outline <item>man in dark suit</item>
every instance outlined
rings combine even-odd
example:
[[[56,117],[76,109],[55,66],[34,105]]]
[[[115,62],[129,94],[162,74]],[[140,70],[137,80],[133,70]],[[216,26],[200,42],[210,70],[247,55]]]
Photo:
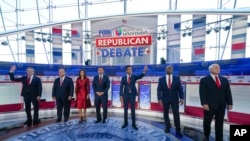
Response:
[[[200,96],[201,104],[202,105],[204,114],[203,127],[205,138],[207,140],[209,140],[209,138],[211,130],[211,122],[213,118],[214,116],[215,118],[215,135],[216,141],[223,141],[223,127],[225,112],[226,106],[229,111],[230,109],[231,111],[233,102],[232,103],[232,98],[230,86],[228,81],[225,77],[219,76],[218,76],[220,72],[220,66],[217,64],[213,64],[209,66],[209,69],[210,75],[204,77],[200,80],[199,91]]]
[[[29,128],[32,124],[31,107],[31,103],[33,104],[34,110],[33,121],[33,125],[40,123],[39,114],[39,102],[41,97],[42,91],[42,84],[40,78],[34,75],[34,69],[30,67],[27,68],[27,76],[23,76],[19,78],[15,78],[14,73],[15,69],[16,71],[16,66],[14,65],[10,68],[9,75],[11,80],[14,81],[18,82],[22,82],[22,85],[21,96],[23,96],[24,101],[25,105],[25,109],[27,117],[27,121],[25,123]]]
[[[69,118],[70,112],[71,100],[73,95],[74,89],[74,84],[72,78],[65,76],[65,70],[64,68],[60,68],[59,71],[59,77],[55,79],[53,86],[52,95],[53,100],[56,100],[57,110],[57,118],[56,122],[61,122],[62,120],[62,111],[64,108],[64,122],[67,122]]]
[[[127,75],[122,77],[120,85],[120,97],[121,105],[124,106],[124,123],[122,126],[122,128],[125,128],[128,124],[128,106],[130,102],[131,112],[132,122],[132,126],[135,130],[139,130],[138,129],[136,125],[135,108],[135,102],[137,94],[137,90],[135,84],[137,80],[142,78],[146,73],[148,69],[147,66],[145,66],[142,74],[138,75],[132,75],[132,66],[128,66],[130,65],[126,66],[126,71]]]
[[[104,68],[102,67],[98,67],[98,75],[94,77],[92,84],[93,90],[95,94],[95,99],[96,115],[97,121],[96,119],[95,123],[98,123],[102,121],[102,123],[105,123],[107,118],[107,113],[108,95],[108,91],[110,87],[110,81],[108,76],[104,75]],[[100,109],[100,104],[102,104],[103,110],[103,118],[101,118]]]
[[[180,104],[182,105],[184,101],[183,100],[184,95],[183,94],[183,89],[181,84],[180,77],[172,75],[173,69],[174,68],[170,65],[166,66],[166,73],[167,75],[160,78],[159,77],[159,81],[157,89],[157,93],[158,101],[161,106],[163,106],[165,126],[166,126],[165,132],[168,133],[170,132],[171,125],[170,123],[169,116],[169,112],[170,104],[173,112],[174,123],[176,130],[176,135],[182,137],[180,125],[179,105]]]

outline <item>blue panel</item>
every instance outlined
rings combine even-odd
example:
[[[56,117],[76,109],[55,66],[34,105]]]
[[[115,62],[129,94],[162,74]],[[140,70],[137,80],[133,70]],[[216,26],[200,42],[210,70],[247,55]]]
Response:
[[[174,29],[177,31],[181,31],[181,23],[175,23],[174,25]]]
[[[244,34],[240,34],[234,35],[233,34],[232,39],[242,38],[246,38],[246,33],[242,33]]]
[[[202,18],[193,19],[193,28],[195,28],[202,27],[206,25],[206,17],[200,17]]]
[[[74,52],[73,51],[71,57],[72,55],[72,59],[77,59],[77,54]]]
[[[29,57],[34,57],[34,49],[26,49],[26,56]]]
[[[62,57],[62,52],[59,52],[53,51],[53,56]]]

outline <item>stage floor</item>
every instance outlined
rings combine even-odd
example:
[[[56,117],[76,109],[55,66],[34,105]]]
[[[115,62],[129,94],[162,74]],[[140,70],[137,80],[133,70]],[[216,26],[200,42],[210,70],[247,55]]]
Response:
[[[197,141],[202,140],[203,136],[202,132],[199,129],[201,128],[200,125],[193,125],[198,128],[190,127],[186,126],[185,121],[181,118],[182,129],[184,136],[182,137],[176,136],[173,121],[171,118],[172,127],[169,134],[164,133],[165,125],[164,127],[163,119],[156,116],[152,116],[137,114],[137,122],[138,130],[134,130],[131,125],[131,120],[129,120],[129,124],[125,129],[120,129],[123,124],[123,114],[118,112],[109,112],[108,117],[106,123],[95,123],[96,118],[95,117],[94,108],[88,112],[87,122],[79,123],[76,110],[71,113],[71,117],[68,122],[55,123],[56,118],[55,118],[54,114],[48,114],[48,111],[40,111],[41,123],[37,125],[29,127],[27,127],[22,123],[26,120],[24,115],[24,111],[19,113],[21,116],[15,117],[8,115],[13,118],[5,119],[3,122],[1,119],[0,130],[0,140],[13,141],[138,141],[173,141],[177,140],[182,141],[191,141],[195,140]],[[210,139],[213,141],[214,139],[211,135]],[[52,113],[55,113],[54,109]]]

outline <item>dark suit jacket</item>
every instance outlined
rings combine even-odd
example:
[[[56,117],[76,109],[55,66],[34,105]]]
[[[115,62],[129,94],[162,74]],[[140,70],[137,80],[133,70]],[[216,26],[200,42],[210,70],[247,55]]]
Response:
[[[68,99],[68,96],[72,96],[73,98],[74,89],[74,85],[73,80],[69,77],[65,76],[64,80],[63,81],[62,86],[60,86],[60,77],[56,78],[53,85],[52,96],[52,97],[56,97],[56,99],[60,98],[64,99]]]
[[[172,84],[170,89],[168,88],[166,80],[166,76],[162,76],[164,77],[159,78],[159,81],[157,89],[157,94],[158,100],[162,100],[164,102],[170,102],[168,101],[179,103],[179,99],[183,99],[184,98],[183,89],[181,84],[180,77],[175,76],[171,76],[173,77],[172,80]]]
[[[137,90],[135,84],[137,80],[142,78],[142,77],[146,75],[143,73],[139,75],[131,75],[130,82],[130,84],[128,84],[128,83],[127,79],[128,81],[127,75],[122,77],[120,85],[120,96],[128,97],[132,94],[134,96],[138,95],[137,94]],[[129,94],[129,90],[131,90],[131,94]]]
[[[21,92],[21,96],[27,96],[27,94],[28,92],[30,96],[35,98],[35,97],[39,96],[40,98],[42,94],[42,84],[40,78],[37,78],[39,77],[33,75],[33,77],[31,81],[30,85],[28,85],[27,80],[27,76],[23,76],[19,78],[15,78],[14,73],[10,72],[9,73],[9,74],[11,81],[20,82],[22,82],[23,87],[22,88]]]
[[[233,104],[232,99],[231,91],[229,83],[227,79],[223,77],[219,76],[220,82],[221,82],[221,86],[219,89],[216,85],[216,83],[210,74],[209,76],[204,77],[200,80],[199,91],[201,103],[201,105],[208,104],[209,108],[218,108],[220,105],[222,108],[226,108],[227,105],[231,105]]]
[[[109,78],[105,75],[104,74],[101,82],[100,84],[99,81],[99,75],[98,75],[94,77],[92,84],[93,90],[95,94],[95,96],[97,96],[96,92],[104,92],[104,95],[103,96],[107,98],[108,98],[108,91],[110,87],[110,82]]]

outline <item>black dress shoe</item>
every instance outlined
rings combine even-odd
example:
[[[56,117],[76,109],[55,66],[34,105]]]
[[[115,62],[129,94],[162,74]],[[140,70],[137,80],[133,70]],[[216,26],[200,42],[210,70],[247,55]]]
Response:
[[[163,131],[166,133],[170,133],[170,128],[167,128]]]
[[[203,140],[204,141],[209,141],[209,137],[205,137],[204,135]]]
[[[183,137],[183,134],[179,131],[177,131],[176,134],[177,136],[182,137]]]
[[[32,122],[27,122],[27,127],[31,127],[32,126]]]
[[[102,120],[102,123],[106,123],[106,120]]]
[[[96,120],[95,123],[97,123],[101,122],[101,120]]]
[[[124,124],[123,124],[121,128],[123,129],[124,128],[128,126],[128,124],[126,123]]]
[[[56,122],[57,123],[61,122],[61,119],[57,119]]]
[[[68,120],[69,119],[64,119],[64,122],[67,122]]]
[[[134,124],[131,126],[136,130],[138,130],[138,127]]]
[[[33,122],[33,126],[34,125],[41,123],[40,119],[36,120],[34,120]]]

